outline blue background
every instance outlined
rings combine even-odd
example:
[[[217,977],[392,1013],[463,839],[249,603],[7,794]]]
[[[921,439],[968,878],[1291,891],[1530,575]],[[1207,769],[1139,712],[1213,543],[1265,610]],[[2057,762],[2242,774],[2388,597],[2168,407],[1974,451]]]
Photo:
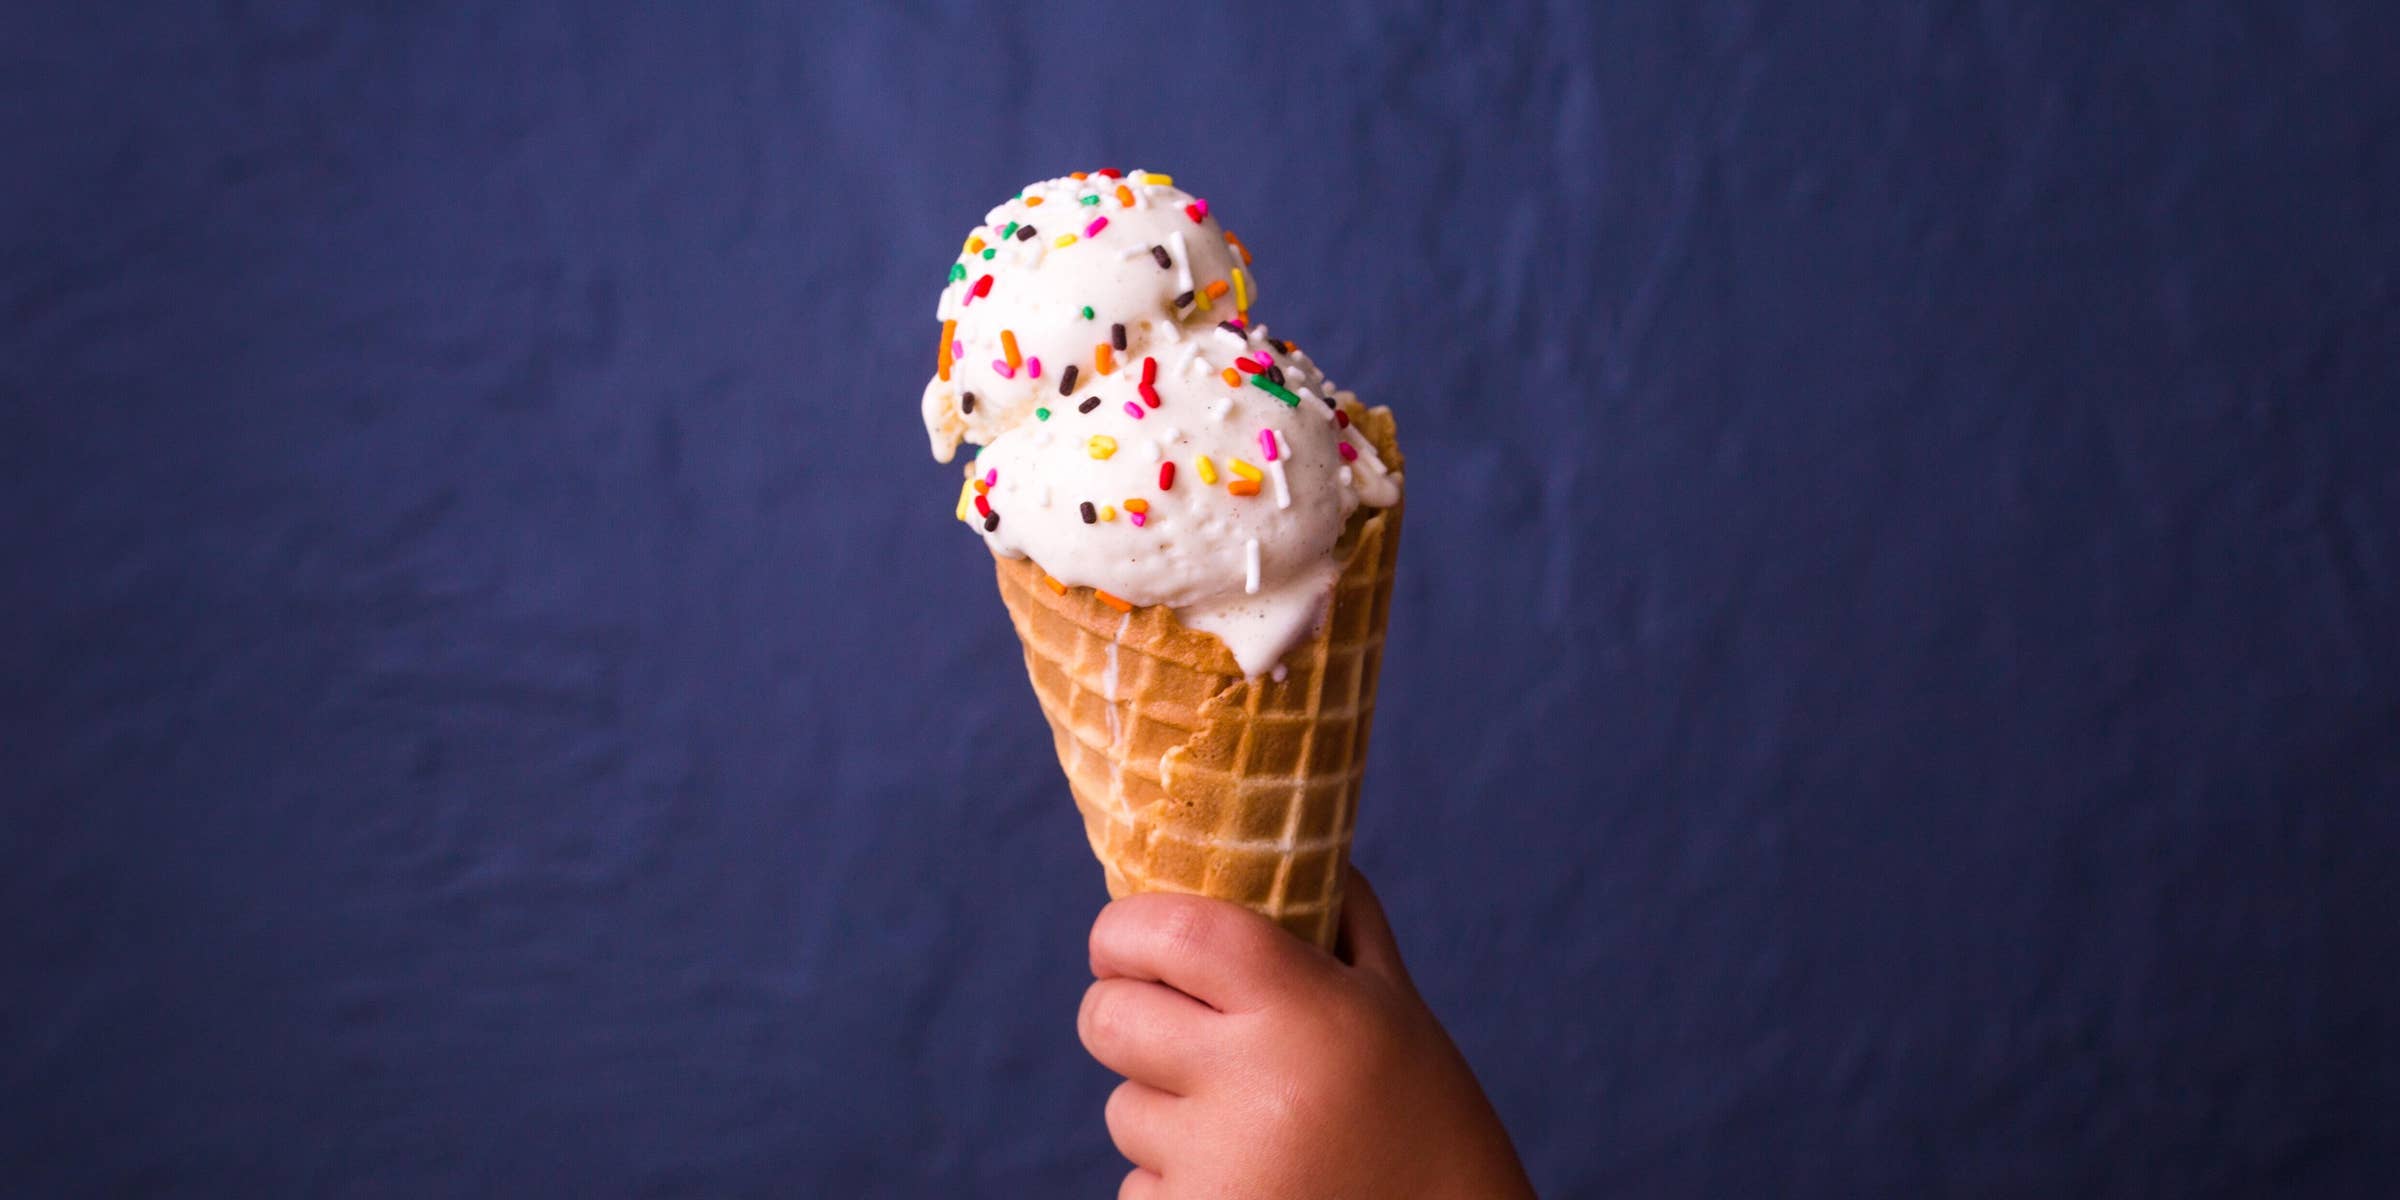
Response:
[[[1428,6],[755,5],[10,7],[0,19],[0,522],[6,819],[0,822],[0,1173],[36,1195],[1106,1195],[1121,1172],[1099,1121],[1110,1079],[1075,1043],[1085,930],[1102,897],[977,542],[949,520],[956,474],[926,459],[914,404],[935,352],[934,294],[966,226],[1025,180],[1101,164],[1173,170],[1258,251],[1266,318],[1403,421],[1413,499],[1358,857],[1382,886],[1426,992],[1480,1070],[1546,1192],[1561,1195],[2360,1195],[2388,1187],[2400,1121],[2400,1037],[2387,979],[2400,948],[2400,91],[2394,17],[2336,3]]]

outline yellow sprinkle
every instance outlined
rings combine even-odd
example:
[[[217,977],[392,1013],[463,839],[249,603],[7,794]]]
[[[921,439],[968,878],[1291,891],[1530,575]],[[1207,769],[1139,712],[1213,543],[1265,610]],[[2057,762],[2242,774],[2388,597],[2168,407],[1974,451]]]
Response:
[[[985,244],[979,236],[970,236],[965,243],[965,252],[969,254],[979,253],[984,248]]]
[[[1105,435],[1093,435],[1088,441],[1088,452],[1092,458],[1105,460],[1116,452],[1117,444],[1114,439]]]
[[[1231,460],[1230,466],[1235,475],[1242,479],[1255,482],[1263,478],[1262,472],[1256,467],[1240,459]]]
[[[1129,498],[1122,503],[1124,508],[1128,513],[1146,514],[1150,508],[1147,501],[1137,498]]]
[[[1198,456],[1196,465],[1199,477],[1204,485],[1214,485],[1218,480],[1218,475],[1213,461],[1206,455]]]
[[[1248,306],[1248,288],[1245,272],[1236,267],[1232,272],[1233,287],[1237,309],[1246,313]]]
[[[976,494],[973,489],[974,480],[970,479],[963,483],[956,510],[956,518],[963,522],[969,520],[973,496]]]
[[[1199,310],[1204,312],[1211,311],[1213,307],[1211,294],[1204,289],[1195,294],[1196,305]]]
[[[1173,177],[1169,175],[1156,173],[1145,173],[1140,181],[1148,185],[1163,186],[1171,186],[1174,182]]]
[[[1058,248],[1064,248],[1073,244],[1078,240],[1078,236],[1070,233],[1062,235],[1054,240],[1054,246]]]
[[[1098,517],[1101,522],[1111,522],[1115,519],[1116,511],[1113,506],[1104,506],[1099,510]]]

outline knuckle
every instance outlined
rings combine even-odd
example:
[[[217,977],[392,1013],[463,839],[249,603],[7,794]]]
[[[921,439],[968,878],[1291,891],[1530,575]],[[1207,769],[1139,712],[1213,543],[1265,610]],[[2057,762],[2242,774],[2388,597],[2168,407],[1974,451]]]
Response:
[[[1077,1014],[1077,1027],[1080,1040],[1088,1049],[1095,1046],[1102,1032],[1102,1015],[1100,1010],[1104,1004],[1105,988],[1099,983],[1094,983],[1085,992]]]
[[[1204,953],[1223,938],[1223,919],[1214,905],[1199,897],[1178,897],[1172,903],[1164,905],[1158,919],[1155,935],[1163,953],[1176,958],[1188,958]]]
[[[1104,1122],[1113,1140],[1122,1146],[1134,1120],[1135,1098],[1132,1081],[1128,1080],[1119,1084],[1110,1094],[1104,1107]]]
[[[1088,987],[1079,1015],[1079,1033],[1086,1047],[1096,1049],[1103,1046],[1124,1043],[1132,1034],[1132,1018],[1123,989],[1109,987],[1104,981]]]

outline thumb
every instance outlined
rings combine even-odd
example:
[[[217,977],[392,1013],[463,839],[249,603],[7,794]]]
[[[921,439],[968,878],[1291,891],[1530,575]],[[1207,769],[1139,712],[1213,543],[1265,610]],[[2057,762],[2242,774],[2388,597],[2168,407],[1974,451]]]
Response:
[[[1353,866],[1348,867],[1336,949],[1337,957],[1356,968],[1376,974],[1414,991],[1381,902],[1362,873]]]

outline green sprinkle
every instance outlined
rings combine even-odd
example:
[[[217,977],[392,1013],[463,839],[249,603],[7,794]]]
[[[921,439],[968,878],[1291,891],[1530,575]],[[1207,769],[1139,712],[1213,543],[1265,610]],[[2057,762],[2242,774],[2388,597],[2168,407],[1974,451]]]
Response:
[[[1092,306],[1084,306],[1081,310],[1082,315],[1086,320],[1095,319],[1095,312]]]
[[[950,271],[948,278],[951,282],[963,281],[966,277],[966,270],[963,264],[954,264]]]
[[[1249,380],[1252,384],[1276,397],[1290,407],[1297,407],[1300,399],[1292,392],[1280,385],[1275,384],[1264,375],[1249,375]]]
[[[984,249],[981,253],[981,258],[988,260],[993,259],[996,255],[996,247]]]
[[[1080,198],[1080,203],[1087,206],[1099,204],[1101,199],[1098,195],[1088,195]]]
[[[1050,415],[1050,410],[1045,407],[1040,407],[1035,410],[1036,414],[1038,420],[1045,421],[1049,419]]]
[[[1011,221],[1006,227],[1002,234],[1002,241],[1014,236],[1014,235],[1019,226],[1017,222]]]

